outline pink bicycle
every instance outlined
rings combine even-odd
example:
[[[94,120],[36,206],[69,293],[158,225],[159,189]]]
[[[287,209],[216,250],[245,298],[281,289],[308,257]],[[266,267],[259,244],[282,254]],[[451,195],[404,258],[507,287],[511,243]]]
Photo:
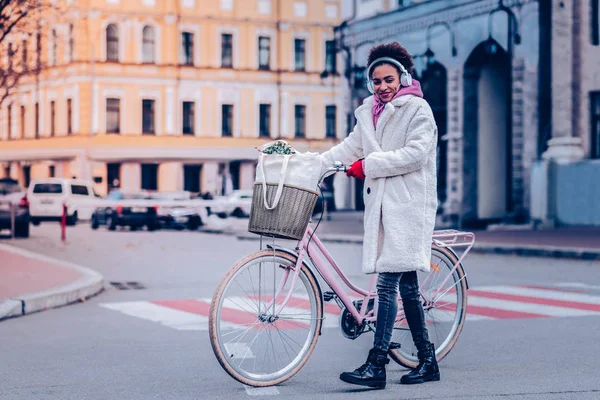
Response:
[[[308,360],[321,333],[325,311],[339,314],[339,327],[346,338],[355,339],[365,332],[374,332],[376,327],[377,294],[375,290],[376,274],[371,277],[368,290],[361,288],[351,282],[337,264],[309,224],[304,236],[294,249],[272,244],[243,258],[232,267],[220,283],[212,299],[209,318],[209,332],[211,345],[220,364],[231,377],[244,384],[257,387],[277,385],[295,375]],[[443,359],[455,345],[463,328],[466,316],[468,286],[462,261],[475,242],[473,233],[453,230],[434,231],[432,242],[431,269],[428,273],[419,272],[420,291],[430,337],[436,345],[437,360]],[[408,368],[413,368],[419,363],[403,311],[400,299],[390,352],[391,359]],[[337,165],[329,169],[326,173],[345,171],[345,166]],[[455,249],[463,248],[460,257]],[[322,285],[327,285],[330,290],[323,291]],[[337,305],[327,304],[333,300]]]

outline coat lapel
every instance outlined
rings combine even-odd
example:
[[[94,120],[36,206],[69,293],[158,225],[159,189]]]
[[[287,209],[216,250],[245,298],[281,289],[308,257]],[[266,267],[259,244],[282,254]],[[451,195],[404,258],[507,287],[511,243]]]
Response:
[[[360,125],[363,134],[366,138],[372,147],[374,151],[382,151],[381,147],[377,141],[375,135],[375,129],[373,125],[372,112],[371,112],[373,104],[373,98],[372,96],[364,100],[366,101],[356,110],[355,115],[357,121]]]

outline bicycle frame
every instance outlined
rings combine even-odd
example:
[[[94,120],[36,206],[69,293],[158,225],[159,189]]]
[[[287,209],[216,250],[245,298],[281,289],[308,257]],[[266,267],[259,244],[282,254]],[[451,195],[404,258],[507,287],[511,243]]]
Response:
[[[278,305],[276,316],[285,308],[293,292],[301,267],[307,255],[321,276],[332,289],[347,309],[357,321],[361,323],[365,321],[371,322],[375,320],[375,316],[371,312],[367,312],[369,300],[377,298],[377,293],[374,291],[377,275],[375,274],[371,277],[368,290],[363,289],[354,284],[350,280],[339,267],[332,256],[318,237],[311,226],[309,225],[303,237],[298,243],[296,249],[299,249],[298,256],[293,272],[291,284],[282,303],[277,302],[289,278],[290,272],[288,268],[276,291],[273,299],[265,309],[268,309],[276,304]],[[363,296],[362,305],[359,310],[355,307],[351,297],[347,293],[343,286],[336,278],[336,273],[346,286],[354,292]],[[327,262],[322,259],[325,258]]]
[[[292,282],[283,301],[279,306],[274,316],[279,315],[290,299],[306,256],[311,260],[317,271],[334,292],[338,298],[359,324],[375,321],[376,317],[373,311],[367,312],[370,299],[378,299],[375,290],[377,274],[372,274],[367,291],[354,284],[339,267],[332,256],[318,237],[312,227],[308,225],[303,237],[298,243],[296,247],[298,251],[296,264],[293,270]],[[440,290],[458,267],[474,244],[475,236],[472,232],[464,232],[456,230],[437,230],[432,234],[432,243],[438,247],[447,248],[466,247],[447,276],[434,294],[433,301],[445,295],[453,286],[440,295]],[[288,280],[290,271],[287,269],[282,280],[274,294],[273,299],[265,309],[272,308],[275,312],[275,305]],[[356,308],[351,298],[336,278],[336,274],[348,288],[354,292],[363,296],[360,311]],[[346,171],[346,167],[338,162],[321,176],[321,181],[327,173]],[[425,285],[431,275],[430,273],[421,286]],[[424,293],[420,292],[422,298]],[[466,271],[464,276],[466,280]]]
[[[296,248],[298,257],[293,272],[291,284],[282,303],[277,302],[289,278],[290,270],[288,269],[278,287],[272,300],[266,309],[273,308],[278,304],[276,316],[285,308],[293,292],[301,267],[307,256],[311,260],[317,271],[334,292],[342,303],[357,322],[362,324],[375,321],[376,317],[372,310],[368,312],[368,304],[371,299],[376,299],[378,294],[374,291],[378,274],[373,274],[370,280],[368,290],[363,289],[353,283],[340,268],[322,242],[315,233],[313,229],[309,224],[303,237],[298,243]],[[466,255],[471,249],[474,243],[474,234],[470,232],[463,232],[455,230],[441,230],[433,232],[432,241],[436,246],[450,248],[461,247],[465,248],[450,272],[438,287],[442,288],[458,267]],[[335,278],[341,279],[345,286],[363,297],[360,309],[356,307],[341,283]],[[450,287],[443,293],[435,292],[434,299],[444,296],[452,287]],[[422,284],[423,287],[431,275],[429,275]]]

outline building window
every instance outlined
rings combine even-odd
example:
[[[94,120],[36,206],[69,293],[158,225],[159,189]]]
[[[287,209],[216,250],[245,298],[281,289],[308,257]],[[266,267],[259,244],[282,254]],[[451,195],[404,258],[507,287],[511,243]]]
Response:
[[[270,70],[270,38],[261,36],[258,40],[259,67],[259,69],[264,70]]]
[[[118,29],[115,24],[109,24],[106,29],[106,61],[113,62],[119,62],[119,42]]]
[[[193,33],[189,32],[182,32],[181,35],[180,63],[184,65],[194,65],[194,48],[193,50],[194,42],[194,38]]]
[[[13,48],[13,44],[10,42],[9,41],[7,50],[8,64],[9,70],[12,70],[13,64],[13,57],[15,52]]]
[[[56,65],[57,63],[57,57],[58,41],[58,37],[56,29],[52,29],[51,33],[52,37],[52,42],[51,57],[50,64],[52,65]]]
[[[302,105],[295,105],[295,137],[301,138],[305,137],[306,119],[306,106]]]
[[[106,133],[120,133],[120,99],[114,98],[106,98]]]
[[[590,93],[591,117],[591,135],[592,133],[591,142],[591,157],[596,159],[600,159],[600,91]]]
[[[297,71],[305,71],[306,67],[305,58],[305,39],[295,39],[294,42],[294,70]]]
[[[39,122],[39,103],[35,103],[35,138],[38,139],[39,139],[39,127],[40,129]]]
[[[72,134],[72,99],[67,99],[67,134]]]
[[[10,140],[12,136],[12,105],[8,105],[7,108],[7,131],[8,137],[7,135],[7,140]]]
[[[335,105],[327,105],[326,108],[326,138],[336,138],[336,113],[337,109]]]
[[[231,137],[233,133],[233,105],[229,104],[222,104],[222,136],[227,137]]]
[[[202,165],[184,165],[184,190],[193,193],[201,193],[201,173]]]
[[[150,26],[145,26],[143,29],[142,36],[143,40],[142,47],[142,63],[155,63],[155,39],[154,28]]]
[[[50,135],[51,137],[55,136],[55,128],[56,118],[55,101],[51,101],[50,104]]]
[[[42,41],[41,34],[39,31],[36,35],[36,68],[39,70],[41,67],[41,61],[42,45]]]
[[[21,51],[22,59],[22,66],[23,70],[27,70],[28,68],[28,41],[26,40],[22,40],[22,53]]]
[[[591,43],[594,45],[600,45],[600,0],[591,0],[591,9],[592,7],[590,18],[591,25],[590,29],[591,35]]]
[[[68,55],[69,61],[73,61],[74,59],[74,28],[73,24],[69,24],[69,28],[68,49]]]
[[[141,164],[141,190],[158,190],[158,164]]]
[[[25,137],[26,109],[24,105],[21,105],[20,108],[20,137],[23,138]]]
[[[54,165],[50,165],[49,168],[49,177],[51,178],[55,177],[56,174],[55,167]]]
[[[187,134],[194,135],[194,123],[195,113],[194,102],[184,101],[182,107],[182,133]]]
[[[233,42],[233,38],[232,34],[222,34],[221,47],[221,66],[224,68],[232,68],[233,64],[233,48],[232,50]]]
[[[325,50],[326,54],[325,61],[325,71],[329,73],[336,73],[337,69],[335,41],[333,40],[328,40],[325,44]]]
[[[271,110],[271,104],[260,104],[259,109],[259,133],[260,137],[270,137]]]
[[[145,99],[142,102],[142,133],[147,134],[155,134],[155,100]]]

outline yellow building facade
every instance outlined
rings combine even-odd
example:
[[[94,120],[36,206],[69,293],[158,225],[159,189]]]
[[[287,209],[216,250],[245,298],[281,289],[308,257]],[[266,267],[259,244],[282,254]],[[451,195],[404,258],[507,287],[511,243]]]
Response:
[[[272,139],[284,138],[301,150],[323,151],[345,137],[340,82],[333,38],[333,26],[340,23],[340,0],[56,0],[64,8],[59,15],[40,21],[38,32],[14,32],[8,41],[18,45],[20,58],[25,47],[30,66],[40,52],[42,71],[22,80],[17,90],[0,108],[0,177],[11,176],[26,185],[30,179],[54,176],[93,179],[97,193],[104,194],[115,185],[129,192],[143,189],[164,191],[187,190],[194,192],[221,194],[235,188],[252,188],[257,154],[255,147]]]

